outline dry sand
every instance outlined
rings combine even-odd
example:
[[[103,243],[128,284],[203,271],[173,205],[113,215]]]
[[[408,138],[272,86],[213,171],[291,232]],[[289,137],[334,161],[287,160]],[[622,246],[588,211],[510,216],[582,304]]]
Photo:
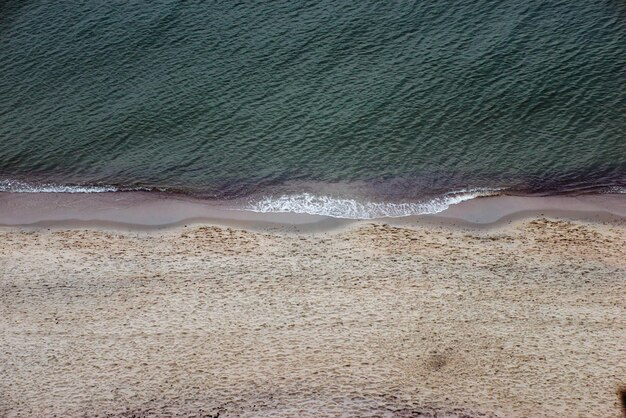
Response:
[[[2,228],[0,234],[0,416],[391,416],[487,416],[620,417],[617,389],[626,383],[626,222],[614,219],[608,222],[535,218],[476,228],[417,222],[392,225],[379,222],[361,222],[332,230],[290,232],[200,225],[148,231],[94,228]]]

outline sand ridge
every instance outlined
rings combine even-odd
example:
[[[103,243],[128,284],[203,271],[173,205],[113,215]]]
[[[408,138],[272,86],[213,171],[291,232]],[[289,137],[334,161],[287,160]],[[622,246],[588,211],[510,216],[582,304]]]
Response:
[[[622,222],[602,223],[535,218],[481,231],[432,225],[397,226],[371,222],[334,232],[285,234],[205,225],[158,231],[115,231],[94,229],[0,230],[0,416],[392,416],[621,416],[616,391],[626,381],[626,225]]]

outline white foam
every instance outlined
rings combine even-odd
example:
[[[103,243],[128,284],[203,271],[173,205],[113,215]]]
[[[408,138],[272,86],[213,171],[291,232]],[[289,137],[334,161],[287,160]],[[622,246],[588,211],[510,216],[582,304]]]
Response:
[[[626,187],[614,186],[612,186],[608,188],[604,193],[609,194],[626,194]]]
[[[0,192],[29,193],[95,193],[114,192],[119,190],[116,187],[107,185],[99,186],[62,185],[45,183],[46,184],[35,184],[23,182],[15,180],[0,180]]]
[[[270,196],[251,203],[246,209],[250,211],[268,213],[268,212],[281,213],[287,212],[311,214],[350,219],[368,219],[388,217],[400,217],[423,214],[432,214],[442,212],[452,205],[481,196],[490,196],[498,194],[498,189],[471,189],[446,193],[445,195],[423,202],[399,203],[362,202],[352,199],[335,197],[306,193],[274,197]]]

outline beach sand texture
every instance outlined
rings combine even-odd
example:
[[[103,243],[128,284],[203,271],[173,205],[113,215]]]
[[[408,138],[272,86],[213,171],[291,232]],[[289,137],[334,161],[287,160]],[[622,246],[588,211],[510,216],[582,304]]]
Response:
[[[168,415],[203,416],[554,416],[618,417],[622,414],[616,392],[626,381],[626,223],[599,223],[537,218],[483,229],[419,224],[404,227],[370,222],[326,232],[249,231],[241,229],[202,225],[150,231],[91,229],[29,229],[5,228],[0,231],[0,416],[135,416]]]

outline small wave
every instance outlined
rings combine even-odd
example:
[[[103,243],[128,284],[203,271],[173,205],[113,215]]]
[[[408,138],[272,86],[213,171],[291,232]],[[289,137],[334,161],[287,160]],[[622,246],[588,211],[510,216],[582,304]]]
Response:
[[[609,194],[626,194],[626,187],[616,186],[613,186],[606,188],[604,192],[602,193]]]
[[[27,193],[99,193],[120,191],[117,187],[108,185],[97,186],[77,185],[65,185],[45,183],[39,184],[28,183],[15,180],[0,180],[0,192]]]
[[[479,197],[497,195],[500,189],[470,189],[450,192],[438,197],[422,202],[397,203],[363,202],[352,199],[310,194],[306,193],[291,195],[284,195],[277,197],[264,197],[258,201],[252,203],[245,209],[257,212],[275,212],[282,213],[286,212],[311,214],[350,219],[370,219],[388,217],[401,217],[415,215],[440,213],[452,205]]]

